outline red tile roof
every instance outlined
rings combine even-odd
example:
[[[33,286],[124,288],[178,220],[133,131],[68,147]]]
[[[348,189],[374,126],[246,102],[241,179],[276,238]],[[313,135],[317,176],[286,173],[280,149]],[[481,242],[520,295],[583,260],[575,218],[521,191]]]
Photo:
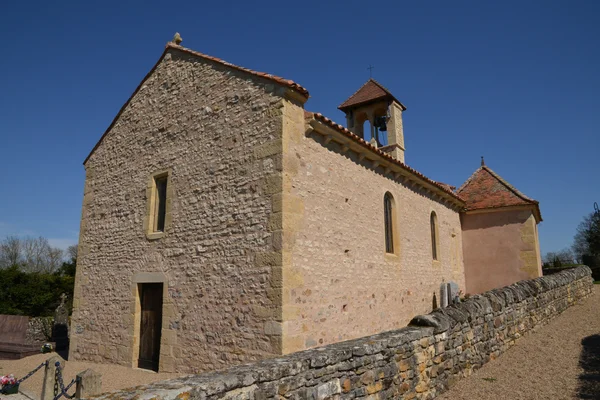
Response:
[[[382,85],[372,78],[371,78],[351,96],[337,108],[343,111],[349,108],[354,107],[376,101],[382,99],[390,99],[394,100],[401,105],[402,109],[406,111],[406,107],[399,101]]]
[[[341,125],[336,123],[328,118],[319,113],[314,113],[306,111],[305,110],[304,115],[306,119],[310,119],[314,117],[317,120],[343,134],[349,138],[367,148],[376,154],[399,166],[413,175],[430,184],[450,195],[461,203],[461,205],[464,205],[464,200],[455,192],[450,189],[448,185],[442,184],[431,179],[379,149],[367,142],[351,131]]]
[[[467,210],[475,210],[506,207],[527,205],[534,206],[536,210],[538,220],[542,221],[539,206],[539,202],[526,196],[511,185],[487,166],[481,165],[456,192],[467,202]]]
[[[170,49],[175,49],[222,65],[243,72],[275,82],[283,86],[291,88],[307,98],[309,97],[309,93],[307,89],[291,80],[290,80],[266,73],[256,71],[229,63],[221,59],[203,54],[178,45],[172,42],[169,42],[158,61],[146,75],[128,99],[121,108],[107,129],[83,162],[84,166],[89,159],[102,142],[105,137],[112,128],[130,102],[157,67]]]

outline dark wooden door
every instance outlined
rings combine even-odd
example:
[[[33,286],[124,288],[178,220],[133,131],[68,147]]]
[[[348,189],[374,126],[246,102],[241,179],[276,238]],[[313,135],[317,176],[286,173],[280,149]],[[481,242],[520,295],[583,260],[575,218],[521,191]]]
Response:
[[[140,284],[141,322],[140,331],[140,343],[138,367],[158,371],[160,348],[162,320],[163,287],[163,283],[147,283],[145,284]]]

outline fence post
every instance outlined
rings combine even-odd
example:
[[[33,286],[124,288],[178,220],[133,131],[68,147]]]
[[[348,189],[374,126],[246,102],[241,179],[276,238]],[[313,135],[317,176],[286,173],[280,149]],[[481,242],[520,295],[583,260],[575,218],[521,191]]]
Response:
[[[101,374],[89,369],[88,369],[78,374],[77,375],[75,398],[78,399],[84,399],[97,394],[101,394],[102,380]]]
[[[45,367],[45,372],[42,390],[41,396],[41,400],[54,400],[54,390],[56,379],[56,362],[62,362],[61,358],[55,355],[49,358]]]

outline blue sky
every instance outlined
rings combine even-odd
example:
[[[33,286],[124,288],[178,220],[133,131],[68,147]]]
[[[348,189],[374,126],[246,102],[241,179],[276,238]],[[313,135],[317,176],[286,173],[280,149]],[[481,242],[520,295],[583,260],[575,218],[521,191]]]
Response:
[[[336,107],[369,78],[368,65],[374,65],[373,76],[407,106],[404,118],[407,163],[433,179],[459,186],[478,167],[482,154],[489,166],[524,193],[540,201],[543,220],[540,226],[542,253],[570,246],[577,224],[600,198],[600,170],[597,99],[600,87],[600,1],[483,1],[423,2],[391,1],[212,2],[192,1],[161,2],[124,0],[95,2],[71,1],[10,2],[3,5],[0,14],[0,35],[5,42],[0,71],[3,78],[0,94],[0,159],[4,177],[0,191],[0,235],[42,235],[61,248],[77,241],[84,179],[83,161],[128,97],[160,56],[165,44],[178,30],[185,46],[235,63],[295,80],[309,89],[311,96],[305,108],[318,111],[343,124],[344,116]]]

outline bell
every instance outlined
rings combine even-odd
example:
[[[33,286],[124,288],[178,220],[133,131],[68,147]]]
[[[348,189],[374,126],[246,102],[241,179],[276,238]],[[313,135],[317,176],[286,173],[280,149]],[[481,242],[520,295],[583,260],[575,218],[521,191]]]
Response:
[[[384,116],[382,117],[377,117],[375,120],[375,125],[379,130],[379,131],[383,132],[387,131],[386,117]]]

